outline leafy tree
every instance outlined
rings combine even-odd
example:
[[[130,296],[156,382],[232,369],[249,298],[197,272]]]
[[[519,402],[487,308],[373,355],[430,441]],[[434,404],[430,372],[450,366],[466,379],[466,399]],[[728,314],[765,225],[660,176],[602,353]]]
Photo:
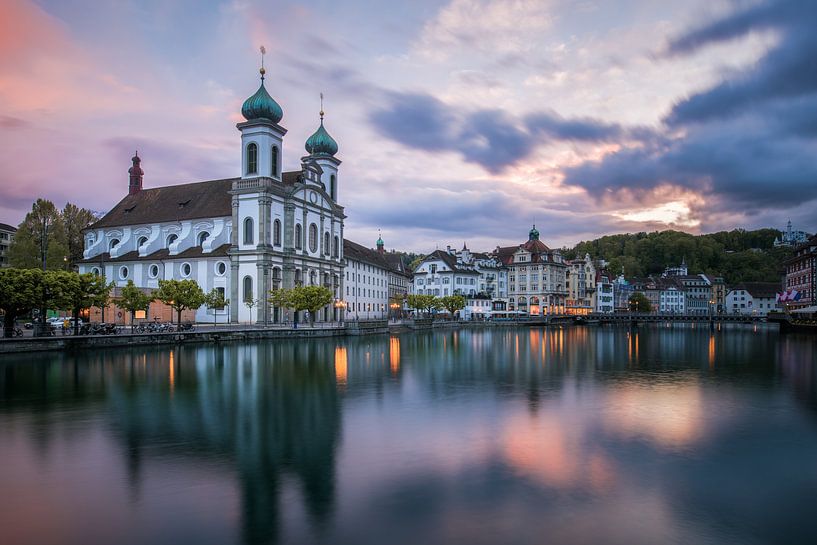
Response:
[[[82,208],[70,203],[66,203],[61,215],[65,239],[65,244],[67,248],[67,264],[69,268],[73,268],[76,262],[83,258],[84,248],[84,238],[81,231],[97,220],[93,213],[89,210]]]
[[[440,301],[438,298],[432,295],[411,294],[407,296],[407,302],[410,307],[420,311],[424,311],[430,315],[435,310],[441,308]]]
[[[52,202],[39,198],[33,205],[31,210],[20,225],[9,248],[9,262],[12,267],[23,268],[43,268],[42,256],[43,240],[45,239],[47,269],[63,269],[67,267],[68,248],[65,241],[65,235],[61,215]]]
[[[131,324],[133,332],[136,311],[142,310],[147,311],[151,302],[155,299],[152,290],[149,294],[144,292],[134,284],[133,280],[128,280],[127,285],[122,289],[121,298],[118,302],[118,306],[131,313]]]
[[[156,299],[173,308],[177,314],[177,324],[180,324],[182,311],[188,309],[197,309],[203,305],[205,301],[205,294],[199,286],[194,280],[160,280],[158,290],[153,293]]]
[[[230,301],[224,297],[224,291],[213,288],[210,292],[206,294],[204,303],[207,308],[214,311],[213,313],[214,317],[214,326],[216,325],[217,319],[216,310],[223,309]]]
[[[0,268],[0,309],[4,314],[4,337],[11,337],[15,320],[19,317],[28,313],[41,302],[43,275],[42,270],[35,269]]]
[[[71,311],[74,322],[74,335],[79,333],[79,315],[82,310],[95,306],[100,307],[107,305],[110,292],[113,287],[113,283],[107,284],[104,278],[90,273],[79,274],[74,272],[57,271],[46,274],[46,278],[52,277],[52,282],[60,282],[63,286],[63,291],[58,295],[60,303],[58,308]],[[58,297],[53,293],[51,297]]]
[[[305,310],[309,312],[310,322],[314,326],[316,312],[320,309],[331,303],[333,298],[333,293],[329,288],[322,286],[312,285],[310,286],[297,286],[290,290],[288,297],[290,307],[297,311],[301,311]]]
[[[453,319],[456,312],[463,309],[466,303],[466,298],[461,295],[452,295],[448,296],[445,296],[439,299],[439,305],[447,310]]]
[[[640,292],[634,292],[630,297],[628,301],[629,303],[629,309],[634,312],[648,313],[652,311],[652,307],[649,300],[646,295]]]

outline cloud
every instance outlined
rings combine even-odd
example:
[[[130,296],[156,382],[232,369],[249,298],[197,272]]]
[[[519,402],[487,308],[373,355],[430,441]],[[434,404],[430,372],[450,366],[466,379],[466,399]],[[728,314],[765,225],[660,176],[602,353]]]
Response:
[[[708,45],[741,37],[755,31],[773,29],[781,34],[778,44],[771,48],[752,68],[727,77],[715,87],[693,95],[677,103],[666,121],[673,125],[723,118],[738,114],[753,106],[761,106],[770,100],[795,98],[817,92],[817,12],[817,3],[788,0],[767,0],[760,4],[686,34],[671,42],[668,51],[674,55],[692,54]]]
[[[497,173],[527,157],[537,148],[554,141],[605,142],[622,139],[639,139],[651,134],[646,128],[625,129],[619,125],[588,118],[566,119],[554,112],[534,112],[518,118],[496,108],[462,111],[428,94],[391,92],[387,96],[386,105],[370,113],[370,121],[378,132],[407,147],[432,152],[457,152],[465,161],[479,165],[492,173]]]
[[[610,199],[667,186],[689,190],[706,197],[693,211],[709,225],[708,211],[716,211],[735,223],[754,217],[765,217],[768,209],[786,210],[817,200],[817,89],[817,17],[817,3],[766,0],[687,33],[669,43],[668,55],[690,55],[709,45],[738,38],[754,32],[773,29],[780,34],[777,42],[753,66],[738,72],[727,72],[711,87],[678,101],[666,119],[662,131],[642,141],[638,147],[624,146],[598,161],[590,161],[564,170],[566,184],[585,188],[596,199]]]

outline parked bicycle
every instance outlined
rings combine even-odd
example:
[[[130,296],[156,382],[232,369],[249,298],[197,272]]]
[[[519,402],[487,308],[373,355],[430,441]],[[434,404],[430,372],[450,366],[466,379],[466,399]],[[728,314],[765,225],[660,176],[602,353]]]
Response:
[[[150,322],[141,324],[135,328],[137,333],[160,333],[173,332],[175,329],[173,325],[169,323]]]
[[[181,331],[191,332],[195,330],[195,324],[191,322],[184,322],[186,323],[181,323],[178,328],[178,331],[183,332]]]
[[[87,324],[83,324],[80,330],[80,334],[85,335],[114,335],[120,332],[115,324],[111,323],[89,323]]]

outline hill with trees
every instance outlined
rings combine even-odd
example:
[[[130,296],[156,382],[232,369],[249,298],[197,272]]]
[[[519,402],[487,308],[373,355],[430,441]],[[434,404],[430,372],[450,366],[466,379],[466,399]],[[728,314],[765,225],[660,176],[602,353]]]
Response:
[[[590,241],[582,241],[572,248],[562,250],[565,256],[571,260],[589,253],[593,258],[609,261],[608,270],[617,275],[623,270],[626,277],[642,277],[661,273],[667,266],[678,266],[683,259],[687,263],[690,274],[705,273],[723,277],[727,284],[752,281],[778,282],[784,272],[782,262],[791,255],[791,248],[774,248],[774,239],[782,235],[777,229],[762,229],[750,231],[736,230],[699,235],[670,230],[659,232],[609,235]]]

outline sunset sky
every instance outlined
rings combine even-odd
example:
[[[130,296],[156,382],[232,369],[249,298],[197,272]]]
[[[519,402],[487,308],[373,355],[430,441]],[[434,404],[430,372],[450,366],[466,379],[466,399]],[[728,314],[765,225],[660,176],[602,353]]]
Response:
[[[604,234],[671,228],[697,233],[736,228],[783,227],[789,218],[800,230],[817,231],[817,2],[806,0],[688,0],[684,2],[645,0],[465,0],[396,2],[216,0],[0,0],[0,222],[18,224],[38,196],[106,212],[127,193],[129,159],[138,148],[148,187],[232,177],[239,174],[241,103],[258,88],[259,45],[266,45],[267,88],[284,110],[284,169],[297,169],[305,140],[318,126],[319,92],[325,93],[326,127],[340,146],[340,202],[347,208],[346,237],[371,247],[381,228],[387,247],[424,252],[453,243],[483,250],[524,240],[533,221],[549,246],[569,245]]]

